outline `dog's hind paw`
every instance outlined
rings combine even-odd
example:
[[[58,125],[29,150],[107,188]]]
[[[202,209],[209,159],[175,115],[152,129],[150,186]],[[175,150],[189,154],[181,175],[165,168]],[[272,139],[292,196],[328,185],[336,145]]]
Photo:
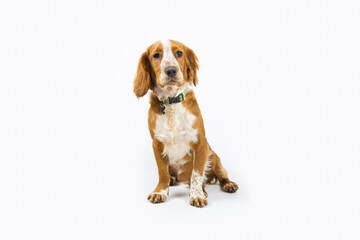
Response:
[[[175,186],[177,183],[176,177],[172,176],[170,177],[170,181],[169,185],[171,186]]]
[[[223,191],[230,193],[233,193],[237,191],[238,189],[238,185],[234,182],[230,181],[228,182],[223,185],[222,186]]]

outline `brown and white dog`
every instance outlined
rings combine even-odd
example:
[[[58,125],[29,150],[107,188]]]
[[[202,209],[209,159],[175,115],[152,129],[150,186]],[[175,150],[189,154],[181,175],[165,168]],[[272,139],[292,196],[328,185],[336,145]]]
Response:
[[[216,183],[218,179],[223,191],[231,193],[236,192],[238,188],[237,184],[229,180],[227,172],[223,167],[218,156],[210,147],[205,136],[204,124],[198,104],[191,86],[196,86],[197,82],[198,59],[192,50],[180,42],[169,40],[156,42],[147,48],[140,58],[134,83],[134,92],[137,97],[142,97],[150,90],[152,90],[150,97],[150,107],[148,115],[148,126],[153,141],[152,145],[158,169],[159,181],[153,192],[148,196],[148,200],[153,203],[159,203],[164,202],[169,191],[169,185],[173,185],[178,181],[183,183],[190,184],[190,204],[197,207],[207,206],[207,194],[205,190],[205,183]]]

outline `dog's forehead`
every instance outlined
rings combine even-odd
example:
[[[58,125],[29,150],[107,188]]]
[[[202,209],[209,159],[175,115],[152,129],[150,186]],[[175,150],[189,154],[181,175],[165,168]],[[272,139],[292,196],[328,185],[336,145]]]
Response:
[[[160,40],[155,42],[148,47],[147,50],[151,53],[157,52],[161,53],[166,49],[171,51],[172,50],[175,48],[178,49],[183,49],[187,47],[183,44],[174,40],[168,39],[163,39],[165,40]]]
[[[160,41],[163,49],[163,55],[161,64],[165,66],[166,65],[170,65],[177,66],[178,64],[178,63],[172,51],[172,47],[173,41],[168,39],[166,40],[164,40]]]

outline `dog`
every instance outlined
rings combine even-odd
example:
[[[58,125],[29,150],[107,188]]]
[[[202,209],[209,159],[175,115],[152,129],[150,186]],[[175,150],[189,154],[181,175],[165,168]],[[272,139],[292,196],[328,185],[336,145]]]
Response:
[[[205,184],[215,184],[218,180],[224,192],[232,193],[238,191],[238,184],[229,180],[227,172],[222,165],[218,156],[209,145],[206,138],[203,120],[194,92],[192,88],[198,84],[197,71],[199,69],[198,60],[193,50],[181,43],[173,40],[167,40],[156,42],[149,46],[146,51],[142,54],[138,63],[137,71],[134,81],[134,93],[138,98],[142,97],[151,89],[150,106],[148,114],[148,126],[152,140],[152,146],[158,169],[159,181],[153,192],[148,195],[148,200],[152,203],[160,203],[166,201],[166,197],[169,193],[169,187],[179,182],[190,185],[190,205],[197,207],[203,207],[207,205],[207,194],[205,190]]]

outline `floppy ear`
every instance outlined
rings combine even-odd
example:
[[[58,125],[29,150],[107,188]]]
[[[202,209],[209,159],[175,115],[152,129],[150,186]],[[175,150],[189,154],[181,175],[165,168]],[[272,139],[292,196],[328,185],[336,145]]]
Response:
[[[187,68],[186,71],[187,78],[195,87],[198,82],[197,73],[198,68],[199,70],[198,59],[194,52],[190,48],[186,47],[186,68]]]
[[[138,98],[144,96],[148,91],[148,90],[152,88],[151,73],[150,74],[151,69],[151,65],[149,60],[147,51],[145,51],[141,56],[138,63],[137,72],[134,81],[134,90],[133,90],[135,94]]]

